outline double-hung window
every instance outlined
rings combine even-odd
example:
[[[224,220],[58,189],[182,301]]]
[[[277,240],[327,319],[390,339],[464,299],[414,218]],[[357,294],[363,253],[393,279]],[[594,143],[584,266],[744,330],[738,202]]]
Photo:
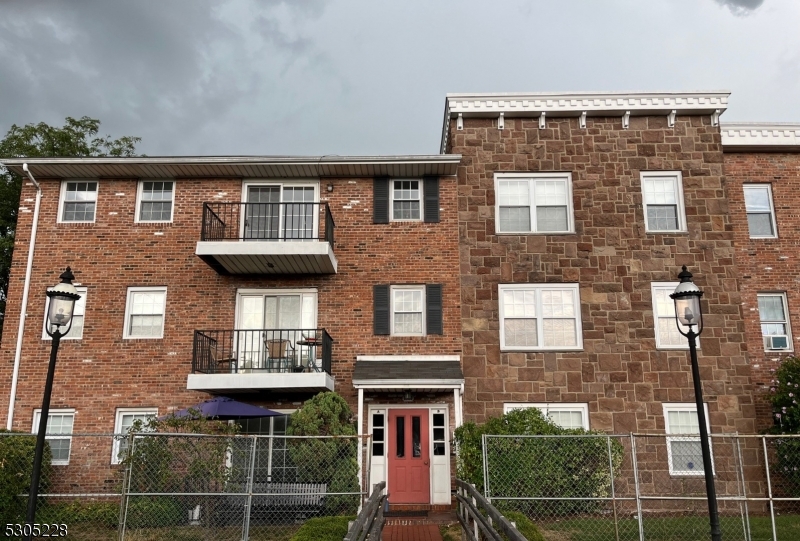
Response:
[[[61,191],[59,215],[59,222],[78,222],[91,223],[95,221],[98,186],[98,181],[64,181],[61,186]]]
[[[589,425],[588,404],[584,403],[504,403],[504,413],[508,413],[513,410],[520,409],[537,408],[547,417],[560,427],[570,429],[589,429]]]
[[[790,327],[785,293],[759,293],[757,296],[760,321],[765,350],[772,351],[778,350],[789,351],[793,350]]]
[[[743,187],[746,211],[750,238],[773,238],[777,237],[776,224],[771,187],[769,184],[745,184]]]
[[[45,437],[49,444],[51,451],[53,465],[67,465],[69,462],[75,412],[75,409],[51,409],[48,416]],[[37,434],[38,432],[41,414],[41,409],[34,410],[32,433]]]
[[[582,333],[578,284],[500,284],[499,289],[500,330],[501,350],[505,351],[574,350],[582,350]]]
[[[657,349],[688,349],[688,339],[678,331],[674,301],[670,297],[679,283],[674,282],[653,282],[651,286],[654,326],[656,345]],[[682,325],[684,332],[688,332],[689,328]],[[699,348],[699,339],[697,344]]]
[[[171,222],[173,214],[174,190],[174,181],[140,181],[138,188],[138,198],[136,222]]]
[[[123,338],[163,338],[167,287],[129,287],[126,308],[124,333]]]
[[[408,220],[422,220],[422,197],[421,182],[418,180],[395,180],[392,182],[391,201],[391,213],[393,221]]]
[[[495,177],[496,203],[496,233],[574,233],[574,221],[572,203],[571,173],[498,173]]]
[[[700,437],[686,436],[692,434],[699,434],[699,428],[696,404],[680,403],[663,403],[666,433],[679,435],[666,438],[667,448],[670,475],[686,475],[697,476],[704,475]],[[704,404],[704,411],[707,427],[708,425],[708,409]],[[712,470],[713,468],[713,452],[712,454]]]
[[[418,285],[373,285],[373,322],[375,335],[411,336],[420,336],[436,334],[443,335],[443,289],[441,284]]]
[[[144,425],[150,420],[157,416],[157,408],[117,408],[114,433],[115,434],[114,443],[112,447],[112,453],[111,464],[119,464],[124,457],[129,445],[129,440],[128,433],[136,421],[141,421]]]
[[[641,172],[641,178],[645,223],[647,233],[676,232],[683,232],[687,231],[682,184],[682,176],[680,172],[657,171],[659,172]]]
[[[425,327],[424,314],[425,286],[391,286],[391,309],[392,335],[403,336],[423,336]]]
[[[84,323],[87,292],[87,287],[76,287],[77,293],[81,296],[76,302],[74,308],[70,331],[66,335],[61,337],[61,340],[71,339],[78,340],[82,338]],[[42,337],[45,340],[51,340],[50,336],[46,332],[48,323],[47,316],[49,312],[50,297],[46,297],[45,306],[45,315],[43,332]],[[48,287],[48,290],[53,289]]]

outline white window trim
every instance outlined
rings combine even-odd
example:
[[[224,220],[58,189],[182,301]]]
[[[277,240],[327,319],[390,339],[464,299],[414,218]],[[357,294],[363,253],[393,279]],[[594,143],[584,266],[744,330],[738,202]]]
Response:
[[[589,409],[587,403],[504,403],[504,414],[516,409],[523,409],[536,408],[540,410],[546,418],[550,411],[575,412],[581,412],[583,429],[589,430]]]
[[[175,195],[177,184],[174,179],[148,179],[146,180],[140,180],[137,184],[136,209],[135,212],[135,223],[173,223],[175,204]],[[141,210],[143,190],[143,184],[146,182],[172,182],[170,217],[168,220],[141,220]]]
[[[241,324],[240,320],[241,314],[241,303],[242,297],[249,296],[285,296],[300,295],[301,297],[307,295],[313,296],[314,300],[313,323],[312,328],[317,328],[318,308],[318,288],[288,289],[256,289],[251,288],[247,289],[237,289],[234,325],[236,329],[240,329]],[[272,409],[273,411],[281,412],[284,410]],[[302,298],[301,300],[301,310],[302,308]],[[290,413],[295,411],[291,409]]]
[[[100,181],[93,179],[70,179],[68,180],[63,180],[61,184],[57,219],[57,223],[73,224],[80,223],[95,223],[97,218],[98,210],[99,195]],[[82,182],[92,182],[96,184],[95,197],[95,210],[93,219],[89,221],[63,220],[63,216],[66,190],[66,186],[70,183],[79,183]]]
[[[684,233],[688,232],[685,208],[682,174],[680,171],[640,171],[640,181],[641,187],[643,216],[646,233],[662,234],[679,233]],[[677,195],[677,207],[678,229],[672,230],[650,230],[647,217],[647,208],[648,204],[646,200],[645,180],[654,177],[667,177],[672,176],[676,177]]]
[[[426,314],[427,308],[426,289],[425,285],[390,285],[390,336],[426,336]],[[394,292],[400,290],[420,291],[422,296],[421,317],[422,321],[421,323],[422,333],[397,333],[395,330]]]
[[[749,189],[762,189],[766,188],[768,195],[770,210],[769,210],[773,233],[772,235],[753,235],[749,229],[749,219],[748,222],[748,232],[749,238],[753,239],[766,238],[764,239],[774,238],[778,238],[778,232],[771,184],[767,183],[748,183],[743,185],[743,192],[745,203],[745,215],[749,214],[747,210],[746,193]]]
[[[119,453],[120,436],[127,436],[127,432],[122,432],[122,416],[127,414],[151,415],[155,418],[158,414],[158,408],[117,408],[116,412],[114,433],[115,435],[112,446],[111,464],[120,464]]]
[[[777,354],[794,352],[793,342],[789,311],[788,300],[786,292],[758,292],[756,300],[756,310],[758,314],[758,298],[762,296],[779,296],[782,300],[785,318],[787,342],[788,348],[784,350],[777,350],[767,349],[764,339],[765,335],[762,334],[762,346],[765,352],[773,354]],[[759,330],[762,323],[759,312]]]
[[[673,463],[671,442],[674,441],[700,442],[699,435],[695,437],[667,437],[666,442],[668,457],[668,463],[670,475],[677,476],[688,476],[697,477],[704,476],[704,470],[680,470],[675,468]],[[689,411],[696,414],[697,407],[695,403],[662,403],[665,428],[665,432],[669,435],[669,430],[668,413],[673,412]],[[709,421],[708,405],[704,403],[704,411],[706,424],[709,434],[709,444],[712,466],[712,473],[715,474],[715,470],[711,432]]]
[[[390,178],[389,195],[389,218],[390,222],[420,222],[424,221],[424,189],[423,185],[424,183],[423,179],[417,178]],[[420,218],[398,219],[394,218],[394,181],[417,181],[419,185]]]
[[[69,439],[70,443],[69,448],[69,457],[65,460],[52,460],[52,465],[60,466],[61,465],[68,465],[72,449],[72,433],[68,434],[58,434],[48,435],[46,434],[45,439]],[[41,408],[36,408],[33,413],[32,434],[38,434],[39,423],[41,414]],[[71,414],[73,418],[73,430],[76,410],[71,408],[65,409],[49,409],[48,416],[55,414]]]
[[[669,289],[671,294],[680,282],[651,282],[651,302],[653,314],[653,327],[655,335],[656,347],[657,350],[689,350],[688,338],[683,341],[680,345],[665,345],[660,342],[660,337],[658,325],[659,317],[667,317],[658,315],[656,302],[655,301],[657,289]],[[674,313],[671,317],[671,323],[677,327],[677,323]],[[699,335],[696,339],[696,348],[700,348]]]
[[[568,172],[558,172],[536,173],[494,173],[495,204],[495,234],[500,235],[554,235],[575,234],[575,229],[572,174]],[[499,231],[500,202],[500,181],[510,179],[526,179],[530,180],[541,179],[564,180],[567,187],[566,197],[567,201],[567,207],[568,229],[563,231],[535,231],[536,223],[536,207],[534,197],[534,191],[532,182],[529,187],[529,198],[531,231]]]
[[[76,286],[77,293],[81,295],[81,299],[76,302],[84,301],[84,312],[82,315],[84,319],[84,326],[82,327],[80,336],[62,336],[60,340],[81,340],[83,335],[83,330],[85,329],[86,319],[86,305],[85,305],[88,288],[84,286]],[[49,312],[50,297],[46,297],[45,302],[45,309],[43,322],[42,335],[42,340],[52,340],[52,338],[46,333],[48,312]],[[48,287],[48,291],[52,290],[52,287]],[[69,332],[73,332],[71,328]]]
[[[499,331],[501,351],[583,351],[583,334],[581,316],[580,287],[577,283],[551,283],[543,284],[521,283],[519,284],[498,284]],[[574,289],[576,330],[576,346],[561,346],[547,347],[542,345],[544,341],[540,301],[541,296],[537,293],[536,298],[537,305],[536,312],[538,340],[539,346],[507,346],[505,342],[504,319],[504,307],[502,299],[502,293],[507,290],[515,290],[518,289],[522,290],[563,289]]]
[[[250,187],[265,186],[280,186],[281,190],[281,203],[283,203],[283,187],[310,187],[314,188],[314,199],[313,203],[320,203],[320,184],[319,179],[300,179],[294,180],[272,179],[249,179],[242,182],[242,193],[241,200],[244,204],[248,202],[248,192]],[[244,236],[246,227],[245,223],[246,219],[246,212],[242,211],[240,216],[239,233],[240,238]],[[319,229],[319,213],[315,211],[313,226],[314,230],[318,235]],[[279,217],[279,221],[282,225],[283,220]],[[281,218],[283,211],[281,207]],[[303,241],[301,238],[296,240]]]
[[[123,335],[123,339],[145,340],[156,339],[163,339],[164,331],[166,322],[167,304],[167,286],[138,286],[136,287],[128,287],[126,295],[126,304],[124,320]],[[148,292],[146,291],[163,292],[164,296],[164,312],[162,315],[162,320],[161,333],[157,336],[133,336],[129,335],[129,320],[131,316],[131,302],[133,293],[140,292]]]

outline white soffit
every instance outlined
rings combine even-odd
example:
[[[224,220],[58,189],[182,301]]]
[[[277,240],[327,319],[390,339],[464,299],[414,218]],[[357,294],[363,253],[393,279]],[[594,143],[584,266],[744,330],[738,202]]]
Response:
[[[721,125],[722,142],[724,151],[785,151],[800,150],[800,124],[796,123],[726,123]]]

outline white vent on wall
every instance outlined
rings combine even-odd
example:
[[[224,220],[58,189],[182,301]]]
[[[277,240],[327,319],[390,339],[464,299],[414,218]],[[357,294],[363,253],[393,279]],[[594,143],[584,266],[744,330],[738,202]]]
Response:
[[[770,335],[765,337],[766,341],[767,349],[774,350],[785,350],[789,348],[788,337],[785,335]]]

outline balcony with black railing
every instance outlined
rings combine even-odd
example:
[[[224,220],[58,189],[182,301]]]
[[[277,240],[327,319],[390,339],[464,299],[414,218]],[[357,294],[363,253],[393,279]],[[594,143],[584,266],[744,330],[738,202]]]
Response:
[[[221,274],[336,274],[337,262],[334,252],[334,239],[335,225],[328,203],[292,203],[206,202],[203,206],[201,238],[197,245],[196,254]]]
[[[331,370],[332,339],[325,329],[240,329],[236,330],[197,330],[194,334],[192,369],[187,381],[187,389],[211,392],[254,392],[261,391],[314,392],[333,389]]]

